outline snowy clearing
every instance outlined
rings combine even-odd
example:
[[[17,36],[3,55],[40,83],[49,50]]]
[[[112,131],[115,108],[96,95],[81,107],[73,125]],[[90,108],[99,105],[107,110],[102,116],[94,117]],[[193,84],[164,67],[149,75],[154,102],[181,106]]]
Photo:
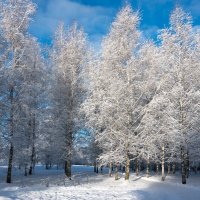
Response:
[[[124,174],[120,174],[120,179],[116,182],[113,177],[108,177],[107,170],[104,170],[104,174],[99,174],[93,173],[93,168],[84,166],[73,166],[73,171],[74,175],[71,181],[67,179],[63,176],[63,171],[54,169],[50,170],[44,170],[41,166],[36,168],[36,175],[25,177],[19,176],[15,170],[14,182],[10,185],[3,183],[0,184],[0,199],[3,200],[59,200],[65,199],[66,200],[86,200],[90,199],[107,200],[112,200],[116,199],[123,200],[146,200],[144,199],[153,200],[171,200],[169,199],[178,200],[184,200],[188,199],[193,200],[199,200],[200,196],[200,190],[199,186],[200,180],[200,175],[192,175],[188,180],[188,185],[181,185],[181,177],[179,173],[175,176],[167,176],[165,181],[163,183],[160,176],[153,176],[149,178],[142,176],[137,177],[133,174],[131,174],[130,181],[124,181]]]

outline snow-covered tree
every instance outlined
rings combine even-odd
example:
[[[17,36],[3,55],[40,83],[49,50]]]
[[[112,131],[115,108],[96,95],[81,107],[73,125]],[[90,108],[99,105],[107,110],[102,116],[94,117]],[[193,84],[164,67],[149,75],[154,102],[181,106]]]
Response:
[[[16,135],[16,126],[18,118],[18,110],[20,109],[19,102],[17,101],[20,90],[20,86],[19,81],[20,83],[21,70],[24,66],[22,60],[24,55],[27,31],[30,19],[30,16],[34,13],[35,9],[35,5],[31,1],[27,0],[24,1],[20,0],[10,0],[8,1],[1,1],[1,30],[3,31],[3,35],[8,44],[8,50],[9,54],[8,59],[6,63],[7,66],[6,71],[7,81],[9,108],[9,147],[9,160],[8,165],[7,182],[9,183],[11,182],[12,164],[13,160],[14,148],[13,140]]]
[[[79,106],[82,101],[84,93],[82,86],[82,79],[81,72],[84,68],[86,57],[87,50],[86,45],[86,37],[82,29],[78,29],[77,24],[73,24],[69,29],[65,30],[64,25],[61,23],[56,32],[53,49],[52,50],[52,55],[51,55],[54,68],[55,68],[56,78],[57,82],[54,95],[58,110],[57,109],[58,116],[57,120],[59,124],[59,128],[63,135],[63,141],[65,141],[63,156],[65,163],[65,173],[70,179],[71,175],[71,164],[73,145],[73,136],[77,130],[78,122],[78,110]]]
[[[197,63],[197,44],[195,41],[195,36],[192,29],[191,17],[178,6],[173,12],[170,18],[170,28],[162,30],[159,36],[161,41],[160,52],[160,59],[161,67],[164,73],[160,80],[160,88],[157,94],[148,108],[153,117],[146,115],[146,126],[151,127],[149,130],[151,137],[155,138],[157,142],[153,141],[152,147],[160,145],[159,149],[169,149],[165,152],[171,158],[171,162],[175,157],[182,161],[182,183],[186,183],[186,171],[188,170],[187,161],[195,148],[192,144],[196,143],[194,138],[198,139],[198,130],[196,130],[196,124],[198,120],[199,112],[199,85],[198,78],[200,69]],[[169,157],[167,162],[170,162]]]
[[[22,58],[23,62],[23,67],[21,71],[22,78],[21,89],[20,96],[19,94],[18,101],[20,102],[21,108],[20,122],[17,124],[19,128],[19,132],[23,133],[19,136],[25,139],[20,141],[19,148],[22,148],[22,141],[24,142],[25,148],[18,152],[24,152],[25,155],[22,156],[22,158],[27,158],[25,163],[21,162],[25,166],[29,167],[29,174],[31,175],[35,165],[36,161],[36,147],[39,134],[39,121],[41,121],[40,115],[41,109],[42,104],[45,104],[45,99],[43,95],[46,89],[45,84],[45,75],[46,73],[43,64],[43,60],[41,54],[41,50],[35,38],[27,37],[24,53]]]
[[[149,102],[155,92],[155,87],[149,81],[153,80],[152,73],[149,65],[141,61],[138,53],[140,46],[140,33],[138,30],[139,16],[137,12],[133,12],[131,7],[127,5],[119,12],[115,20],[112,24],[109,34],[104,39],[102,43],[102,54],[100,58],[95,60],[91,65],[89,70],[91,91],[83,107],[84,107],[88,121],[88,125],[96,131],[96,140],[103,152],[99,158],[103,164],[114,163],[120,163],[126,165],[126,179],[129,179],[129,175],[130,159],[136,158],[139,150],[139,146],[138,133],[140,129],[140,123],[145,111],[145,107]]]

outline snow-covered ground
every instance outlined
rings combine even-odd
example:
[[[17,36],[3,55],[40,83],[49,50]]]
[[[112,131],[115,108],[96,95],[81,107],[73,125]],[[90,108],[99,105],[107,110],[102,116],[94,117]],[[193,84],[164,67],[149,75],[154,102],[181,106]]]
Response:
[[[181,185],[181,175],[171,176],[167,176],[165,181],[162,183],[160,176],[153,176],[149,178],[142,176],[136,177],[133,173],[131,176],[129,181],[124,181],[124,175],[120,174],[121,178],[116,182],[113,177],[108,177],[107,172],[103,174],[95,174],[92,167],[82,166],[73,166],[73,180],[69,180],[64,177],[63,171],[54,169],[50,170],[45,170],[39,165],[36,170],[35,175],[26,177],[20,176],[18,171],[16,168],[14,173],[13,182],[11,185],[3,183],[4,168],[0,168],[1,171],[0,176],[1,180],[0,187],[0,200],[50,200],[48,199],[57,200],[94,200],[156,200],[200,200],[200,175],[191,175],[187,185]]]

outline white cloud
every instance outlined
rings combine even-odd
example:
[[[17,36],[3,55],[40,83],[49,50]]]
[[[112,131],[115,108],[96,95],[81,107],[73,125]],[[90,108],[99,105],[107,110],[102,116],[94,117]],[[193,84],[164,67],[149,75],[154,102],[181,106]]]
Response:
[[[194,33],[200,32],[200,25],[195,25],[197,26],[193,26],[193,29]]]
[[[200,1],[198,0],[191,0],[190,2],[190,6],[189,4],[188,8],[192,13],[194,17],[200,16],[200,11],[199,13],[200,9]]]
[[[159,29],[160,30],[158,26],[144,26],[142,30],[142,40],[146,41],[144,40],[148,39],[156,39]]]
[[[32,33],[36,36],[43,40],[47,37],[52,36],[55,31],[58,22],[62,20],[66,25],[70,25],[73,21],[77,21],[85,30],[88,34],[97,35],[101,34],[105,33],[108,27],[107,26],[111,23],[114,12],[113,8],[107,8],[99,6],[93,6],[85,5],[75,2],[68,0],[48,0],[45,9],[39,8],[35,16],[30,28]]]

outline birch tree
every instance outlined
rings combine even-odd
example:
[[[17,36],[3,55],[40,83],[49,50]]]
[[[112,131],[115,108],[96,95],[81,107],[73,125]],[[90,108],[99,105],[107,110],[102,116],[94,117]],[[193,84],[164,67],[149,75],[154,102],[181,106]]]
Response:
[[[88,121],[88,125],[96,131],[96,140],[103,151],[99,158],[101,162],[105,164],[112,163],[120,163],[126,165],[126,174],[125,179],[129,179],[129,175],[130,159],[137,157],[139,146],[139,140],[136,140],[139,130],[141,120],[145,112],[145,106],[151,99],[155,89],[152,84],[145,79],[150,80],[150,75],[148,75],[150,71],[147,64],[139,65],[140,61],[140,57],[138,55],[140,40],[140,33],[138,29],[139,20],[139,16],[137,12],[133,12],[130,6],[128,5],[121,10],[112,24],[109,34],[104,39],[102,43],[102,54],[99,60],[97,59],[90,68],[91,92],[84,105],[85,110]]]
[[[196,131],[195,125],[198,119],[199,109],[199,103],[197,99],[199,99],[199,85],[197,77],[199,73],[199,68],[196,62],[196,55],[197,45],[194,41],[194,36],[191,23],[191,17],[180,8],[178,6],[173,12],[170,18],[171,27],[168,29],[164,29],[159,36],[161,40],[160,54],[161,66],[164,73],[166,74],[164,78],[160,80],[161,84],[159,93],[154,100],[155,104],[151,105],[153,110],[156,107],[162,110],[162,114],[159,118],[158,112],[154,113],[154,119],[158,120],[158,131],[156,137],[157,140],[160,136],[159,131],[165,132],[164,137],[168,139],[164,141],[162,149],[166,149],[166,145],[171,149],[169,154],[178,156],[181,160],[182,164],[182,183],[186,184],[186,168],[189,168],[186,165],[187,160],[191,151],[190,146],[193,140],[192,134]],[[166,118],[165,122],[161,124],[162,119]],[[163,142],[163,140],[159,140],[159,144]],[[163,102],[167,102],[167,105]]]
[[[1,4],[2,5],[1,10],[1,28],[3,31],[4,36],[9,45],[9,62],[7,62],[9,74],[8,78],[9,82],[8,83],[9,97],[8,97],[10,106],[9,133],[9,145],[10,143],[9,152],[8,170],[7,175],[7,183],[11,183],[12,167],[13,157],[14,151],[13,138],[15,134],[15,120],[17,120],[17,116],[15,115],[17,107],[17,103],[16,99],[18,92],[17,83],[19,79],[17,81],[17,76],[20,75],[21,64],[21,60],[24,54],[24,41],[26,36],[29,23],[30,19],[30,16],[34,13],[35,9],[34,5],[31,1],[27,0],[24,1],[20,0],[15,1],[11,0],[9,1],[2,1]]]
[[[58,29],[54,41],[53,53],[52,56],[53,62],[56,68],[57,77],[58,79],[59,93],[56,94],[59,105],[59,109],[61,110],[61,114],[62,118],[60,118],[63,127],[65,144],[65,150],[64,154],[65,164],[65,173],[67,177],[71,178],[71,165],[73,141],[73,136],[77,129],[78,121],[78,108],[82,100],[83,95],[81,72],[85,66],[87,48],[86,47],[86,37],[82,29],[78,29],[77,24],[73,24],[69,29],[65,30],[64,26],[65,25],[61,24]]]
[[[36,147],[38,138],[39,130],[39,120],[41,120],[39,113],[41,110],[41,105],[45,103],[45,99],[43,95],[46,88],[44,84],[45,82],[45,75],[46,73],[44,69],[43,62],[41,54],[41,50],[38,43],[36,39],[28,36],[26,43],[26,47],[24,52],[23,59],[24,66],[21,72],[22,73],[23,81],[21,84],[21,93],[18,99],[21,105],[21,110],[24,114],[24,118],[23,116],[20,121],[24,123],[22,127],[25,132],[25,136],[27,136],[27,140],[25,141],[28,153],[26,154],[28,160],[27,164],[29,167],[29,175],[31,175],[35,165],[36,161]],[[20,136],[23,138],[23,135]]]

